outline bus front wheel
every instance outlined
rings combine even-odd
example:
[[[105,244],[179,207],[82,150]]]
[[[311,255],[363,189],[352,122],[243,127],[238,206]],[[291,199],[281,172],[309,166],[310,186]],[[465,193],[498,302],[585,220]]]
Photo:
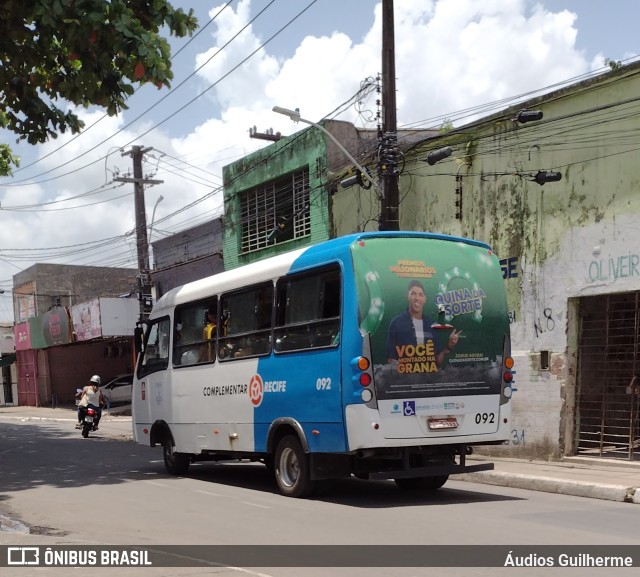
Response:
[[[443,475],[439,476],[420,477],[410,478],[399,478],[393,480],[400,489],[414,491],[419,490],[432,491],[441,488],[447,481],[449,477],[448,475]]]
[[[168,473],[172,475],[185,475],[189,469],[190,461],[188,454],[175,452],[175,448],[171,440],[167,438],[163,443],[163,452],[165,468]]]
[[[281,439],[277,446],[275,454],[275,478],[279,489],[282,494],[287,496],[300,498],[310,496],[313,492],[315,488],[315,482],[310,479],[309,461],[297,437],[291,435],[287,435]]]

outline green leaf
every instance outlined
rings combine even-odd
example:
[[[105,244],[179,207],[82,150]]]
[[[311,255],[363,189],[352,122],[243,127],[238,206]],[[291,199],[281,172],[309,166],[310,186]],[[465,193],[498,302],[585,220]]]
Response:
[[[58,132],[81,130],[83,125],[73,112],[62,112],[54,103],[66,101],[81,106],[101,105],[112,115],[126,107],[126,101],[139,83],[135,78],[135,64],[138,59],[145,64],[145,81],[168,83],[167,79],[172,77],[169,44],[158,32],[181,36],[193,33],[197,26],[192,9],[188,16],[165,0],[112,0],[105,2],[82,0],[35,0],[31,2],[11,2],[10,22],[24,23],[5,27],[0,41],[3,51],[3,64],[0,68],[0,84],[4,96],[0,101],[0,126],[12,131],[21,139],[34,144],[55,137]],[[6,14],[6,10],[1,5],[0,15]]]

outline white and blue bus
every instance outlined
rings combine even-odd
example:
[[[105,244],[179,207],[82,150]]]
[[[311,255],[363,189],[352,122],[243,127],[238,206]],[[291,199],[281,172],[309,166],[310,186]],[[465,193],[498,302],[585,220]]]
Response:
[[[475,445],[501,444],[509,437],[512,371],[509,323],[500,261],[487,244],[467,239],[419,232],[358,233],[266,259],[181,286],[160,297],[152,311],[136,369],[133,390],[133,425],[135,442],[163,448],[165,467],[170,474],[184,475],[193,461],[249,460],[263,462],[274,474],[280,492],[291,497],[306,497],[327,480],[350,476],[371,479],[393,479],[400,488],[433,490],[443,486],[450,474],[492,469],[492,463],[466,464],[465,459]]]

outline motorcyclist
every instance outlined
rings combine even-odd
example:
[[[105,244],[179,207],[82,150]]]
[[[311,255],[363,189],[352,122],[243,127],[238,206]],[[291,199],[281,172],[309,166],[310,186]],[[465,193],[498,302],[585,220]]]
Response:
[[[82,428],[82,424],[88,407],[93,408],[96,412],[97,416],[93,426],[93,431],[98,430],[98,426],[101,416],[102,406],[105,402],[104,396],[100,390],[101,379],[99,375],[93,375],[90,380],[89,384],[83,388],[80,394],[80,401],[78,407],[78,422],[75,427],[79,429]]]

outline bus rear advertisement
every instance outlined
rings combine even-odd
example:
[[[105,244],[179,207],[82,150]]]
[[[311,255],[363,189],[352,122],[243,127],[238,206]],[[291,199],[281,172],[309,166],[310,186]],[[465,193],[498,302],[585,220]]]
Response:
[[[368,479],[393,479],[400,489],[433,490],[443,486],[450,474],[492,469],[492,463],[467,464],[465,459],[475,445],[500,444],[509,438],[512,370],[508,313],[500,261],[487,244],[467,239],[419,232],[358,233],[266,259],[184,285],[163,295],[152,309],[136,371],[133,390],[133,421],[135,442],[163,447],[165,467],[170,474],[185,474],[195,461],[249,460],[262,462],[273,472],[280,492],[291,497],[306,497],[331,480],[352,475]]]

